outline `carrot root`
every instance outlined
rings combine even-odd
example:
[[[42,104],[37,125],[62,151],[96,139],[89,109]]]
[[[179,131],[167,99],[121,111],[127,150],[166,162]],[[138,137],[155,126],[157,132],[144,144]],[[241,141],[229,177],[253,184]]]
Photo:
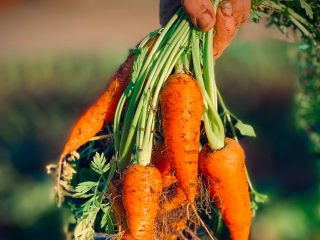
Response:
[[[198,180],[198,162],[200,131],[200,126],[203,109],[203,100],[201,92],[197,83],[192,77],[183,73],[172,75],[168,80],[160,93],[160,102],[162,117],[162,126],[166,149],[170,163],[181,186],[187,197],[189,202],[194,203],[197,192]]]
[[[162,183],[161,176],[158,170],[154,167],[136,164],[128,167],[124,173],[123,180],[123,205],[126,211],[128,227],[133,238],[137,240],[151,240],[154,234],[155,220],[157,216],[159,208],[160,197],[162,190]]]
[[[238,142],[232,139],[226,138],[225,141],[225,147],[217,151],[212,151],[209,145],[204,146],[200,153],[199,160],[199,166],[200,170],[206,179],[213,200],[220,211],[226,224],[229,229],[232,240],[247,240],[249,237],[250,228],[252,219],[252,214],[250,206],[250,201],[249,188],[246,176],[245,159],[244,151],[243,150]]]

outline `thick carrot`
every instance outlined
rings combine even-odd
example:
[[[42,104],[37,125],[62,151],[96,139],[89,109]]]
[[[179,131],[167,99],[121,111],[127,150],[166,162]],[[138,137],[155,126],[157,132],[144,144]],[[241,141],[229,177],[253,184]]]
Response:
[[[210,145],[205,145],[200,152],[199,161],[199,168],[206,180],[213,200],[220,211],[226,224],[229,229],[232,240],[248,240],[252,218],[252,214],[250,206],[250,201],[249,188],[246,175],[245,160],[244,151],[238,142],[232,139],[225,138],[225,148],[215,151],[211,150]]]
[[[89,141],[89,139],[96,135],[96,133],[100,131],[105,123],[109,123],[113,120],[116,108],[119,100],[130,80],[131,72],[134,59],[134,55],[130,54],[125,62],[121,66],[114,76],[111,79],[105,91],[97,100],[94,104],[90,106],[87,110],[80,118],[76,123],[72,130],[70,135],[64,147],[62,155],[64,156],[76,150],[85,143]]]
[[[135,240],[153,240],[155,220],[159,209],[160,197],[162,190],[162,183],[161,176],[157,168],[150,166],[144,166],[137,164],[135,164],[128,167],[124,173],[123,180],[123,205],[126,211],[127,217],[127,224],[131,234]]]
[[[201,117],[203,112],[203,100],[201,92],[197,83],[192,77],[187,74],[181,73],[172,76],[168,79],[161,92],[160,97],[160,102],[162,117],[162,127],[166,148],[170,163],[175,172],[175,175],[179,181],[181,187],[186,195],[189,202],[194,203],[197,191],[198,161]]]

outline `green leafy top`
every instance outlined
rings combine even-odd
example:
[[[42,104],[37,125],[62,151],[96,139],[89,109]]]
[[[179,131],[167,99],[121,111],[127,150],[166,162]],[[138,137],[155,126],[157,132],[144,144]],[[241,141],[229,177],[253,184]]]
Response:
[[[306,0],[290,0],[286,1],[270,0],[254,0],[252,6],[253,13],[252,16],[253,20],[256,21],[263,17],[267,17],[269,21],[270,25],[278,27],[283,33],[288,34],[288,29],[292,27],[297,30],[301,32],[303,38],[307,38],[313,42],[319,42],[320,38],[320,22],[319,18],[320,10],[320,1],[313,1],[308,3]]]
[[[91,170],[95,172],[99,177],[98,181],[87,181],[79,183],[75,188],[75,192],[72,197],[80,199],[86,199],[83,204],[79,208],[75,207],[74,212],[77,219],[77,222],[74,233],[75,240],[87,240],[94,239],[95,233],[94,227],[97,221],[101,222],[100,223],[100,228],[106,232],[112,234],[114,229],[113,217],[111,209],[111,202],[108,195],[108,190],[107,186],[109,186],[108,178],[104,175],[108,175],[111,168],[110,163],[108,163],[103,153],[96,153],[91,162],[90,165]],[[100,218],[97,216],[100,215]]]

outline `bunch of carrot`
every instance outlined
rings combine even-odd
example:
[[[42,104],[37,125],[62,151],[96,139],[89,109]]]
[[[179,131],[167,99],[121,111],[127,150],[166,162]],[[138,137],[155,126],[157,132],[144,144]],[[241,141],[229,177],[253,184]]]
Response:
[[[233,240],[248,240],[252,218],[249,187],[246,173],[244,152],[239,143],[233,139],[225,138],[225,128],[220,118],[218,107],[219,94],[215,82],[213,48],[213,30],[203,33],[191,26],[181,8],[172,18],[165,28],[149,35],[128,58],[112,79],[105,92],[97,101],[80,119],[75,126],[61,156],[60,166],[67,155],[76,150],[99,132],[105,124],[113,121],[113,138],[114,154],[112,162],[115,166],[109,173],[109,178],[113,178],[117,170],[121,175],[116,188],[113,181],[109,187],[110,199],[113,203],[113,212],[119,230],[124,233],[121,239],[149,240],[158,238],[165,239],[177,239],[178,233],[163,235],[157,231],[156,227],[159,217],[184,206],[185,215],[171,226],[176,232],[180,232],[187,227],[188,211],[193,212],[203,227],[207,228],[197,213],[197,199],[199,195],[199,178],[203,177],[212,200],[220,211]],[[200,137],[202,120],[206,133],[208,143],[201,148]],[[174,197],[168,197],[165,190],[174,186]],[[62,169],[58,168],[58,182],[60,181]],[[209,235],[214,239],[214,235],[208,230]]]

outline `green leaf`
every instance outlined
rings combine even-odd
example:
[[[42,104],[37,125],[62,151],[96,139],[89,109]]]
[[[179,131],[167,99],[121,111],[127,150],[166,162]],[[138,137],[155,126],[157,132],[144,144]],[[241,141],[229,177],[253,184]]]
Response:
[[[305,43],[302,43],[298,45],[298,49],[302,51],[308,50],[311,46],[309,44]]]
[[[136,49],[136,58],[133,65],[133,68],[131,76],[131,81],[135,82],[138,76],[143,65],[145,59],[148,52],[148,47],[144,47],[140,49]]]
[[[106,160],[106,159],[103,153],[99,154],[100,153],[96,153],[91,164],[90,165],[91,169],[98,173],[98,174],[102,174],[101,175],[108,171],[110,168],[110,164],[108,163],[107,165]]]
[[[92,189],[96,187],[98,183],[96,182],[86,181],[88,182],[83,182],[78,184],[78,185],[75,189],[76,194],[85,194],[87,193]]]
[[[305,11],[308,16],[312,19],[313,19],[313,12],[311,6],[304,0],[300,0],[300,4],[301,6]]]
[[[94,209],[93,211],[86,213],[83,217],[77,224],[75,228],[74,235],[75,240],[93,240],[95,236],[94,225],[95,220],[99,209]]]
[[[238,121],[235,126],[240,132],[243,136],[256,137],[256,135],[254,129],[251,125],[246,124],[242,123],[244,122]]]
[[[112,220],[111,212],[111,208],[112,207],[108,206],[105,208],[101,210],[103,210],[103,214],[100,225],[102,229],[103,228],[107,230],[105,231],[110,234],[112,234],[114,229],[114,224]]]
[[[74,198],[88,198],[93,196],[95,194],[93,193],[86,194],[82,193],[76,193],[72,195]]]

